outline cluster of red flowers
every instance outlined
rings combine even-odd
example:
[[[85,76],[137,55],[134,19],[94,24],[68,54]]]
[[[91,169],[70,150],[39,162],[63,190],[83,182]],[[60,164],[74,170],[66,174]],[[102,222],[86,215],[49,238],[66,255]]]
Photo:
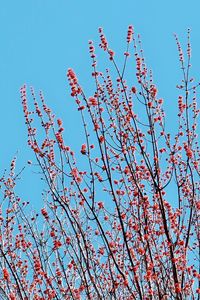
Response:
[[[99,45],[105,52],[108,48],[108,43],[105,36],[103,32],[103,29],[101,28],[99,28],[100,37],[101,41],[101,44]]]
[[[134,32],[133,27],[131,24],[128,28],[127,39],[127,43],[130,43],[132,39],[133,35]]]
[[[67,75],[69,82],[69,83],[71,87],[71,95],[72,97],[76,96],[81,93],[81,88],[77,85],[78,81],[76,76],[73,70],[72,69],[68,69]]]
[[[15,174],[15,160],[11,161],[10,174],[0,179],[3,198],[0,213],[0,254],[1,260],[0,291],[5,291],[5,297],[11,300],[24,299],[42,300],[47,299],[90,299],[124,299],[128,300],[139,299],[147,300],[154,299],[197,299],[200,290],[198,284],[200,278],[199,269],[199,236],[200,208],[199,193],[200,155],[197,132],[197,117],[199,113],[196,99],[197,85],[192,84],[193,80],[184,76],[180,89],[183,94],[178,97],[177,128],[168,133],[166,127],[167,117],[164,113],[163,99],[158,97],[158,90],[151,74],[147,69],[140,44],[138,52],[132,26],[129,26],[123,67],[121,72],[114,58],[114,52],[109,48],[102,29],[99,29],[101,42],[100,47],[105,50],[115,71],[106,69],[106,74],[97,70],[93,43],[89,41],[89,50],[93,67],[92,78],[95,82],[95,90],[89,98],[80,87],[74,71],[70,68],[67,73],[72,96],[76,102],[82,119],[85,136],[85,142],[80,141],[77,158],[69,146],[65,146],[63,121],[54,117],[40,92],[41,108],[32,88],[33,111],[27,107],[26,87],[22,86],[21,93],[24,115],[28,133],[28,143],[33,151],[46,183],[43,193],[44,202],[40,212],[28,215],[26,209],[28,202],[22,202],[16,195],[15,189],[16,179],[20,176]],[[135,80],[130,86],[125,79],[128,52],[130,43],[134,44],[133,51],[136,65]],[[182,69],[189,71],[184,67],[183,52],[177,38],[178,48]],[[42,133],[33,126],[33,116],[41,122]],[[190,44],[188,40],[187,55],[190,60]],[[191,97],[189,90],[194,92]],[[169,192],[170,188],[174,193]]]

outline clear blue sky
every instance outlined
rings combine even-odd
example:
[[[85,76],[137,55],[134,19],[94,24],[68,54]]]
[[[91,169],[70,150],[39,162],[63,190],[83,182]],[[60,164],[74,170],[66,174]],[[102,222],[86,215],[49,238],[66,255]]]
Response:
[[[186,35],[188,26],[192,31],[193,72],[200,80],[200,19],[199,15],[200,7],[200,0],[170,0],[166,1],[158,0],[101,0],[97,1],[85,0],[11,0],[0,1],[0,7],[0,99],[1,103],[0,118],[1,137],[0,156],[0,173],[7,165],[18,150],[18,167],[24,165],[28,158],[32,159],[32,155],[26,144],[26,133],[20,101],[19,88],[25,83],[34,87],[36,91],[43,90],[48,103],[53,109],[57,115],[62,117],[69,134],[69,141],[74,135],[78,135],[79,130],[76,126],[76,113],[74,104],[67,91],[66,71],[71,66],[78,75],[83,86],[89,89],[89,77],[90,71],[88,49],[88,40],[92,39],[98,43],[98,27],[102,26],[113,49],[117,52],[123,52],[125,45],[126,31],[129,24],[133,24],[136,32],[141,34],[147,63],[153,69],[155,80],[158,84],[160,93],[169,107],[173,107],[176,91],[175,87],[181,77],[180,70],[178,66],[178,57],[173,33],[176,32],[180,37],[182,41],[186,42]],[[23,179],[27,187],[27,191],[33,189],[35,181],[28,177]]]

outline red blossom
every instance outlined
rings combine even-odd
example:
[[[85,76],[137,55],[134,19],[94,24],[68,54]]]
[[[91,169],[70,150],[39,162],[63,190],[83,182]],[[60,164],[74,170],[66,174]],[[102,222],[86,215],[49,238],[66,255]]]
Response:
[[[86,144],[83,144],[81,147],[81,152],[84,156],[85,155],[87,151],[86,152],[87,148]]]
[[[88,101],[91,106],[97,106],[98,104],[98,102],[96,98],[94,97],[90,97]]]
[[[3,273],[3,276],[6,281],[10,281],[10,276],[8,270],[5,268],[2,269]]]

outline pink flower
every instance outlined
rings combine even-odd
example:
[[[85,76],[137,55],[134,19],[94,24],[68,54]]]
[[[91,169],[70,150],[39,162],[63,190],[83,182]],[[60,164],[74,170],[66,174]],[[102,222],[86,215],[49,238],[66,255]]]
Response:
[[[91,106],[97,106],[98,104],[98,102],[96,98],[94,97],[90,97],[88,101]]]
[[[9,281],[10,280],[10,276],[8,270],[5,268],[3,268],[3,276],[6,281]]]
[[[104,204],[105,203],[101,202],[96,203],[98,204],[99,209],[103,209],[104,208]]]
[[[81,152],[84,156],[86,153],[86,144],[83,144],[81,148]]]

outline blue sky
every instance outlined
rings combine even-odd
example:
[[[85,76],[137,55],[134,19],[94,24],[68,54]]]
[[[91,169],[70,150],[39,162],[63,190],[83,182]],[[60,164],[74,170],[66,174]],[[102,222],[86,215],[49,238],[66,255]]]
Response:
[[[195,77],[199,77],[200,59],[200,20],[199,16],[200,2],[196,0],[170,0],[166,1],[154,0],[123,0],[104,0],[98,1],[82,0],[21,0],[15,1],[0,1],[0,35],[1,39],[0,56],[0,88],[1,110],[0,125],[1,129],[0,170],[6,168],[14,155],[18,150],[18,167],[23,166],[27,160],[33,158],[32,154],[28,149],[26,142],[26,133],[20,101],[19,90],[23,84],[32,85],[36,91],[42,90],[49,105],[57,115],[63,118],[69,141],[79,134],[79,129],[76,124],[78,116],[73,101],[69,96],[66,75],[67,68],[71,67],[76,71],[82,85],[88,90],[90,86],[89,78],[90,70],[88,50],[88,40],[92,39],[98,43],[98,27],[103,27],[111,46],[116,52],[123,53],[125,47],[126,31],[129,24],[133,24],[136,32],[141,34],[146,59],[148,64],[153,70],[155,80],[158,84],[160,96],[164,98],[169,112],[173,116],[173,104],[176,99],[176,91],[175,87],[181,78],[175,41],[173,35],[174,31],[178,34],[182,41],[186,43],[187,28],[191,28],[192,53],[193,71]],[[26,183],[27,191],[38,185],[37,181],[28,176],[21,181]]]

